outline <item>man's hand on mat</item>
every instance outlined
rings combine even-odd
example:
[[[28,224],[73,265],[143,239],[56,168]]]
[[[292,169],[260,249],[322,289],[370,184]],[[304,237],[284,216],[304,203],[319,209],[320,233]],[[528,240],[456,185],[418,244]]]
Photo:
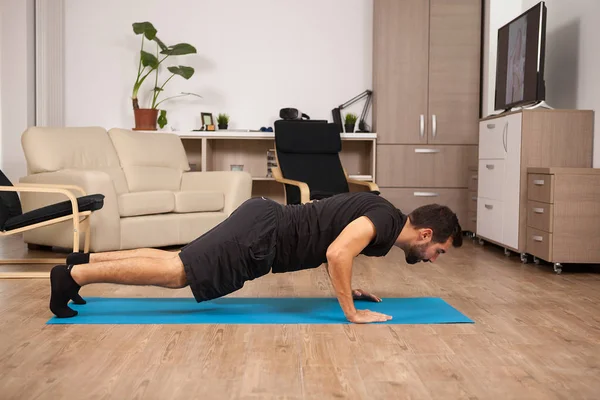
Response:
[[[355,314],[348,317],[349,322],[360,324],[378,322],[384,322],[392,319],[391,316],[376,312],[373,312],[369,310],[357,310]]]
[[[381,298],[380,298],[361,289],[354,289],[352,292],[354,301],[355,300],[366,300],[374,302],[382,302]]]

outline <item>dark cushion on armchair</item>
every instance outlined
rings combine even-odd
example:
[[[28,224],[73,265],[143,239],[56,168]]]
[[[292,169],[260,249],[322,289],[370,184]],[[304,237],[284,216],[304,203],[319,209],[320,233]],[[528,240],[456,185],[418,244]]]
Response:
[[[32,225],[38,223],[70,215],[72,215],[72,205],[70,199],[59,203],[53,204],[18,215],[8,219],[2,228],[3,231],[8,231]],[[94,211],[102,209],[105,195],[100,194],[93,194],[77,198],[79,212],[90,211]]]

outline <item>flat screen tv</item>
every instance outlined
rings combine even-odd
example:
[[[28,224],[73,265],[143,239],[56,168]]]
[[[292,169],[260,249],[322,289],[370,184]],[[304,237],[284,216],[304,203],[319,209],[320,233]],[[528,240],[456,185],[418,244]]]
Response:
[[[544,61],[545,57],[546,25],[547,9],[544,1],[542,1],[499,29],[498,36],[496,75],[495,110],[508,110],[514,107],[541,102],[545,100]]]

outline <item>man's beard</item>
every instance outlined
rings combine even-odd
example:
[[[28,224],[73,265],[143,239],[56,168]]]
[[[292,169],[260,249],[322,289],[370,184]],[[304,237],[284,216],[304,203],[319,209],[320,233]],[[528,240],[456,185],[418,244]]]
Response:
[[[405,258],[407,263],[410,264],[415,264],[423,260],[426,246],[422,245],[423,246],[412,246],[408,251]]]

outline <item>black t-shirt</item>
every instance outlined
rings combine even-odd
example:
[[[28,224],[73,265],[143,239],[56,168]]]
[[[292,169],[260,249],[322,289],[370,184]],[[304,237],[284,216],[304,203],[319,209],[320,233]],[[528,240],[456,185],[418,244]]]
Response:
[[[326,255],[327,249],[349,223],[362,216],[368,217],[374,225],[376,230],[376,235],[370,244],[362,250],[361,254],[369,256],[384,256],[390,251],[407,220],[406,216],[388,201],[374,193],[366,192],[355,192],[341,194],[325,199],[302,205],[285,205],[281,214],[277,236],[277,253],[272,272],[285,272],[317,267],[326,261]]]

